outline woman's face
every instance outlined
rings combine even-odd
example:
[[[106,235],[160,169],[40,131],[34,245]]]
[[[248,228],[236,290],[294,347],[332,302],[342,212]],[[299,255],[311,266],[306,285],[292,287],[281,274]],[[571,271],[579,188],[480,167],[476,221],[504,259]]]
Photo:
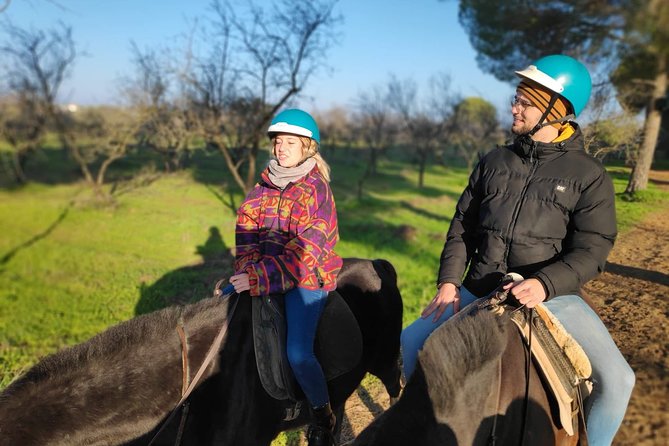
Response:
[[[303,153],[302,143],[299,136],[285,133],[280,133],[275,136],[274,143],[273,152],[278,161],[280,166],[288,168],[294,167],[302,161]]]

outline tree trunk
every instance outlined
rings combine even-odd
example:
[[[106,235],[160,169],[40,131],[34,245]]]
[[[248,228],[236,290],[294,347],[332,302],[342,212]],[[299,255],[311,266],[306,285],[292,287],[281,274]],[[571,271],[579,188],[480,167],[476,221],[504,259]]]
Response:
[[[421,189],[424,187],[424,177],[428,156],[428,155],[427,151],[421,151],[420,154],[419,165],[419,169],[418,188]]]
[[[247,176],[244,189],[244,193],[246,194],[252,189],[254,185],[257,181],[256,174],[256,164],[257,158],[259,151],[258,144],[254,143],[247,156],[248,163],[248,167]]]
[[[12,170],[14,174],[17,184],[23,184],[27,183],[27,177],[24,171],[23,167],[25,163],[25,160],[22,152],[18,150],[14,152],[12,159]]]
[[[646,108],[647,112],[644,127],[643,138],[634,167],[633,167],[625,193],[630,194],[647,189],[649,172],[651,167],[661,125],[662,111],[658,106],[666,95],[667,87],[667,57],[661,54],[658,58],[657,73],[655,77],[653,93]]]
[[[370,147],[370,161],[369,159],[370,165],[370,174],[372,175],[376,175],[377,171],[377,149],[374,147]]]
[[[87,183],[91,185],[96,189],[96,184],[93,175],[90,170],[87,162],[74,141],[74,138],[71,134],[71,130],[66,123],[57,109],[53,101],[49,101],[44,105],[46,106],[47,114],[52,120],[55,126],[55,129],[63,148],[68,151],[79,167]]]
[[[212,141],[222,154],[235,183],[240,186],[246,195],[247,192],[245,183],[240,174],[239,169],[239,164],[234,161],[230,152],[230,151],[222,137],[219,136],[212,138]]]

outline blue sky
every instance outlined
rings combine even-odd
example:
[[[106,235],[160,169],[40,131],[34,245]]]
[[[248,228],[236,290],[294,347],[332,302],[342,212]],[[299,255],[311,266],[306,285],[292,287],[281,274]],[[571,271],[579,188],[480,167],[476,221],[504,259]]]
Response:
[[[457,19],[457,0],[340,0],[335,10],[344,16],[339,42],[328,53],[328,65],[332,68],[312,77],[299,104],[311,109],[323,110],[335,105],[351,106],[359,93],[376,85],[385,85],[392,73],[400,79],[414,78],[421,91],[431,76],[438,73],[450,73],[453,90],[464,96],[482,96],[504,112],[513,90],[511,85],[499,82],[492,76],[484,73],[476,66],[475,53]],[[78,59],[71,79],[64,85],[61,101],[88,104],[114,102],[119,78],[130,73],[131,41],[136,42],[140,48],[156,47],[172,41],[187,30],[189,21],[207,12],[210,0],[12,0],[3,15],[20,27],[51,28],[60,21],[72,27],[74,39],[87,56]]]

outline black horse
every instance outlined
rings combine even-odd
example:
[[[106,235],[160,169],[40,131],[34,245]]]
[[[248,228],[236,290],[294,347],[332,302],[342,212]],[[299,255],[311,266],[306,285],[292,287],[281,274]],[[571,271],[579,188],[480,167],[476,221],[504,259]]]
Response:
[[[547,392],[539,372],[518,330],[510,319],[508,311],[500,316],[486,310],[479,310],[472,304],[440,327],[429,337],[420,353],[416,369],[407,384],[400,399],[366,428],[351,444],[357,446],[405,446],[470,445],[474,446],[503,445],[579,445],[579,433],[569,437],[559,423],[554,400]]]
[[[253,347],[250,298],[241,296],[233,313],[230,307],[232,301],[211,298],[189,305],[168,308],[137,317],[113,327],[83,343],[46,357],[4,390],[0,396],[0,445],[146,445],[152,441],[156,445],[268,445],[278,433],[308,423],[309,414],[303,411],[296,420],[284,421],[286,403],[272,398],[262,388],[256,365]],[[367,372],[379,376],[392,398],[400,393],[399,342],[402,320],[402,301],[397,287],[395,270],[389,262],[381,260],[346,259],[338,280],[338,291],[348,304],[359,324],[363,340],[363,357],[353,369],[328,383],[333,409],[341,416],[346,399],[354,392]],[[188,363],[193,364],[192,375],[203,361],[212,342],[229,317],[229,325],[224,343],[189,398],[187,416],[176,416],[155,436],[180,398],[183,386],[182,370],[182,340],[175,327],[183,327],[188,347]]]

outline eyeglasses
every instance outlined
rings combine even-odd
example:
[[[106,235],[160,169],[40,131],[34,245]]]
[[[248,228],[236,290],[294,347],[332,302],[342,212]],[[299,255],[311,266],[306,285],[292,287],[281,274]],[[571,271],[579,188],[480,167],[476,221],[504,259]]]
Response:
[[[516,107],[521,110],[525,110],[529,107],[534,106],[531,102],[525,99],[518,97],[519,96],[515,96],[511,98],[510,103],[511,107]]]

